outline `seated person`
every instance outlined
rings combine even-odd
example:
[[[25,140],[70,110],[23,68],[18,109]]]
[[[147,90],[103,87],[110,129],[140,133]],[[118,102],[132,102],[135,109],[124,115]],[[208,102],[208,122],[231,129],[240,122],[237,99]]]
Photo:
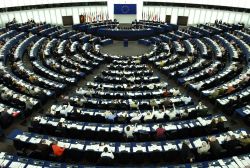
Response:
[[[150,105],[152,108],[155,107],[159,107],[155,99],[151,99],[150,101]]]
[[[229,84],[227,89],[225,93],[225,94],[229,94],[236,90],[236,88],[231,84]]]
[[[241,134],[242,139],[241,137],[239,140],[241,145],[245,147],[250,145],[250,135],[249,134],[245,135]]]
[[[199,110],[203,108],[203,103],[200,101],[199,101],[196,107],[197,110]]]
[[[209,138],[210,150],[211,154],[216,158],[222,157],[220,156],[223,150],[223,149],[220,144],[218,140],[217,140],[215,136],[213,136]]]
[[[107,121],[112,121],[113,122],[116,117],[116,114],[114,114],[110,111],[105,111],[104,113],[105,119],[109,120]]]
[[[218,127],[217,129],[218,119],[217,118],[213,118],[211,122],[207,127],[207,131],[210,133],[214,131],[217,131]]]
[[[240,146],[240,141],[234,136],[236,135],[228,135],[226,138],[224,143],[223,144],[223,148],[225,148],[228,152],[232,152],[234,151],[235,147]]]
[[[135,112],[130,120],[131,123],[140,123],[141,121],[140,122],[142,115],[140,112]]]
[[[217,128],[220,130],[224,130],[225,129],[224,122],[224,121],[223,117],[219,117],[217,123]]]
[[[163,92],[163,96],[166,97],[170,95],[170,94],[166,88]]]
[[[128,116],[128,115],[127,111],[123,112],[122,112],[118,115],[116,116],[118,116],[117,121],[120,123],[126,123]]]
[[[166,131],[165,128],[163,128],[162,124],[159,124],[159,126],[156,130],[156,139],[158,140],[162,140],[166,138],[166,133],[165,135]]]
[[[129,99],[130,110],[131,109],[139,109],[138,102],[135,101],[131,99]]]
[[[111,165],[113,164],[114,154],[110,151],[109,151],[108,147],[104,147],[103,152],[101,154],[99,162],[100,165],[106,165],[104,166]]]
[[[182,144],[181,153],[182,162],[186,163],[187,162],[191,163],[192,162],[194,161],[194,155],[189,146],[189,142],[188,141],[184,141]]]
[[[145,122],[152,120],[153,120],[153,116],[154,116],[151,112],[147,112],[143,119]]]
[[[64,153],[65,148],[63,147],[58,146],[57,141],[56,141],[51,144],[52,150],[54,155],[58,157],[61,157]]]
[[[164,107],[167,107],[165,108],[170,107],[172,106],[172,103],[170,99],[169,98],[165,98],[162,104],[163,106],[164,104]]]
[[[135,126],[129,125],[127,125],[124,129],[125,136],[128,138],[134,138],[133,134],[135,129],[136,129],[136,125],[137,127],[136,123]]]
[[[177,96],[181,94],[180,93],[179,89],[172,88],[171,91],[172,89],[172,93],[175,98]]]
[[[173,102],[173,110],[169,111],[167,112],[169,113],[166,113],[169,118],[169,120],[175,119],[177,116],[177,115],[179,112],[180,111],[176,110],[175,105]]]
[[[153,113],[152,113],[156,119],[157,121],[164,120],[165,114],[165,107],[164,105],[162,110],[155,111],[153,107]]]
[[[203,154],[207,154],[210,148],[210,146],[206,141],[202,141],[202,146],[198,147],[197,149],[197,153],[201,155]]]

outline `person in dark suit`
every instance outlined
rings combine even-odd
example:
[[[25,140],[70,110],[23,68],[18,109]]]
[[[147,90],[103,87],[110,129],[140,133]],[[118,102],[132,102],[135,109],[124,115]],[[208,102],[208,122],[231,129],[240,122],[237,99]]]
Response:
[[[189,142],[185,141],[182,143],[181,154],[181,158],[183,163],[190,162],[188,163],[192,163],[194,160],[194,155],[189,146]]]
[[[223,149],[219,142],[216,138],[215,136],[211,136],[213,137],[209,138],[210,147],[210,151],[212,155],[216,158],[219,158],[223,150]]]
[[[234,136],[236,135],[230,135],[232,136],[228,136],[227,135],[226,140],[223,144],[223,148],[225,148],[229,153],[234,154],[235,152],[236,147],[242,146],[240,145],[240,141]]]

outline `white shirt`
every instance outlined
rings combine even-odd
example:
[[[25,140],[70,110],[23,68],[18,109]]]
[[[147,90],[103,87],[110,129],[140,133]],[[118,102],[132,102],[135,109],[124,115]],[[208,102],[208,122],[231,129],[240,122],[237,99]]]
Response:
[[[159,113],[158,111],[154,113],[154,115],[156,118],[157,119],[163,119],[165,114],[164,112]]]
[[[135,121],[139,121],[141,118],[142,117],[141,114],[137,114],[139,115],[135,115],[133,118],[132,117],[130,121],[132,122]]]
[[[114,159],[114,156],[112,152],[102,152],[101,155],[101,157],[108,157],[112,159]]]
[[[199,154],[207,153],[210,148],[210,145],[205,142],[203,142],[204,144],[203,143],[202,146],[197,149],[197,153],[199,153]],[[206,144],[205,144],[206,143]]]
[[[146,120],[150,120],[154,117],[153,116],[150,112],[150,115],[146,114],[144,117],[145,122]]]
[[[130,129],[131,130],[127,131],[127,127],[128,127],[127,125],[124,129],[124,133],[125,133],[127,137],[133,137],[133,133],[136,127],[132,126],[130,126],[129,125]]]
[[[154,85],[152,84],[147,85],[148,88],[152,90],[153,88],[154,90]]]

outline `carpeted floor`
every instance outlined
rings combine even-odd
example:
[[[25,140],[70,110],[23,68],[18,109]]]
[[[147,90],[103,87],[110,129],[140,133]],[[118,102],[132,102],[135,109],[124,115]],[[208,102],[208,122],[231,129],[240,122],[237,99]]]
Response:
[[[136,41],[129,41],[128,43],[128,47],[124,47],[123,45],[123,41],[113,41],[113,44],[104,46],[101,48],[101,52],[104,53],[106,53],[112,55],[121,55],[130,56],[137,55],[141,55],[148,52],[152,49],[152,46],[146,46],[138,44],[138,42]]]

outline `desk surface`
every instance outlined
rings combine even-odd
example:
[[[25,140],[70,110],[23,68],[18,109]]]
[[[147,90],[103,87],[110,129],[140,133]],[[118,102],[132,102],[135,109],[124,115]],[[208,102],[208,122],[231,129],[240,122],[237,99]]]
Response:
[[[130,40],[137,40],[142,38],[149,37],[154,35],[154,31],[153,30],[149,28],[150,29],[133,29],[129,30],[123,29],[112,29],[100,28],[97,32],[98,35],[101,36],[105,36],[105,37],[114,39],[119,40],[127,39]]]

